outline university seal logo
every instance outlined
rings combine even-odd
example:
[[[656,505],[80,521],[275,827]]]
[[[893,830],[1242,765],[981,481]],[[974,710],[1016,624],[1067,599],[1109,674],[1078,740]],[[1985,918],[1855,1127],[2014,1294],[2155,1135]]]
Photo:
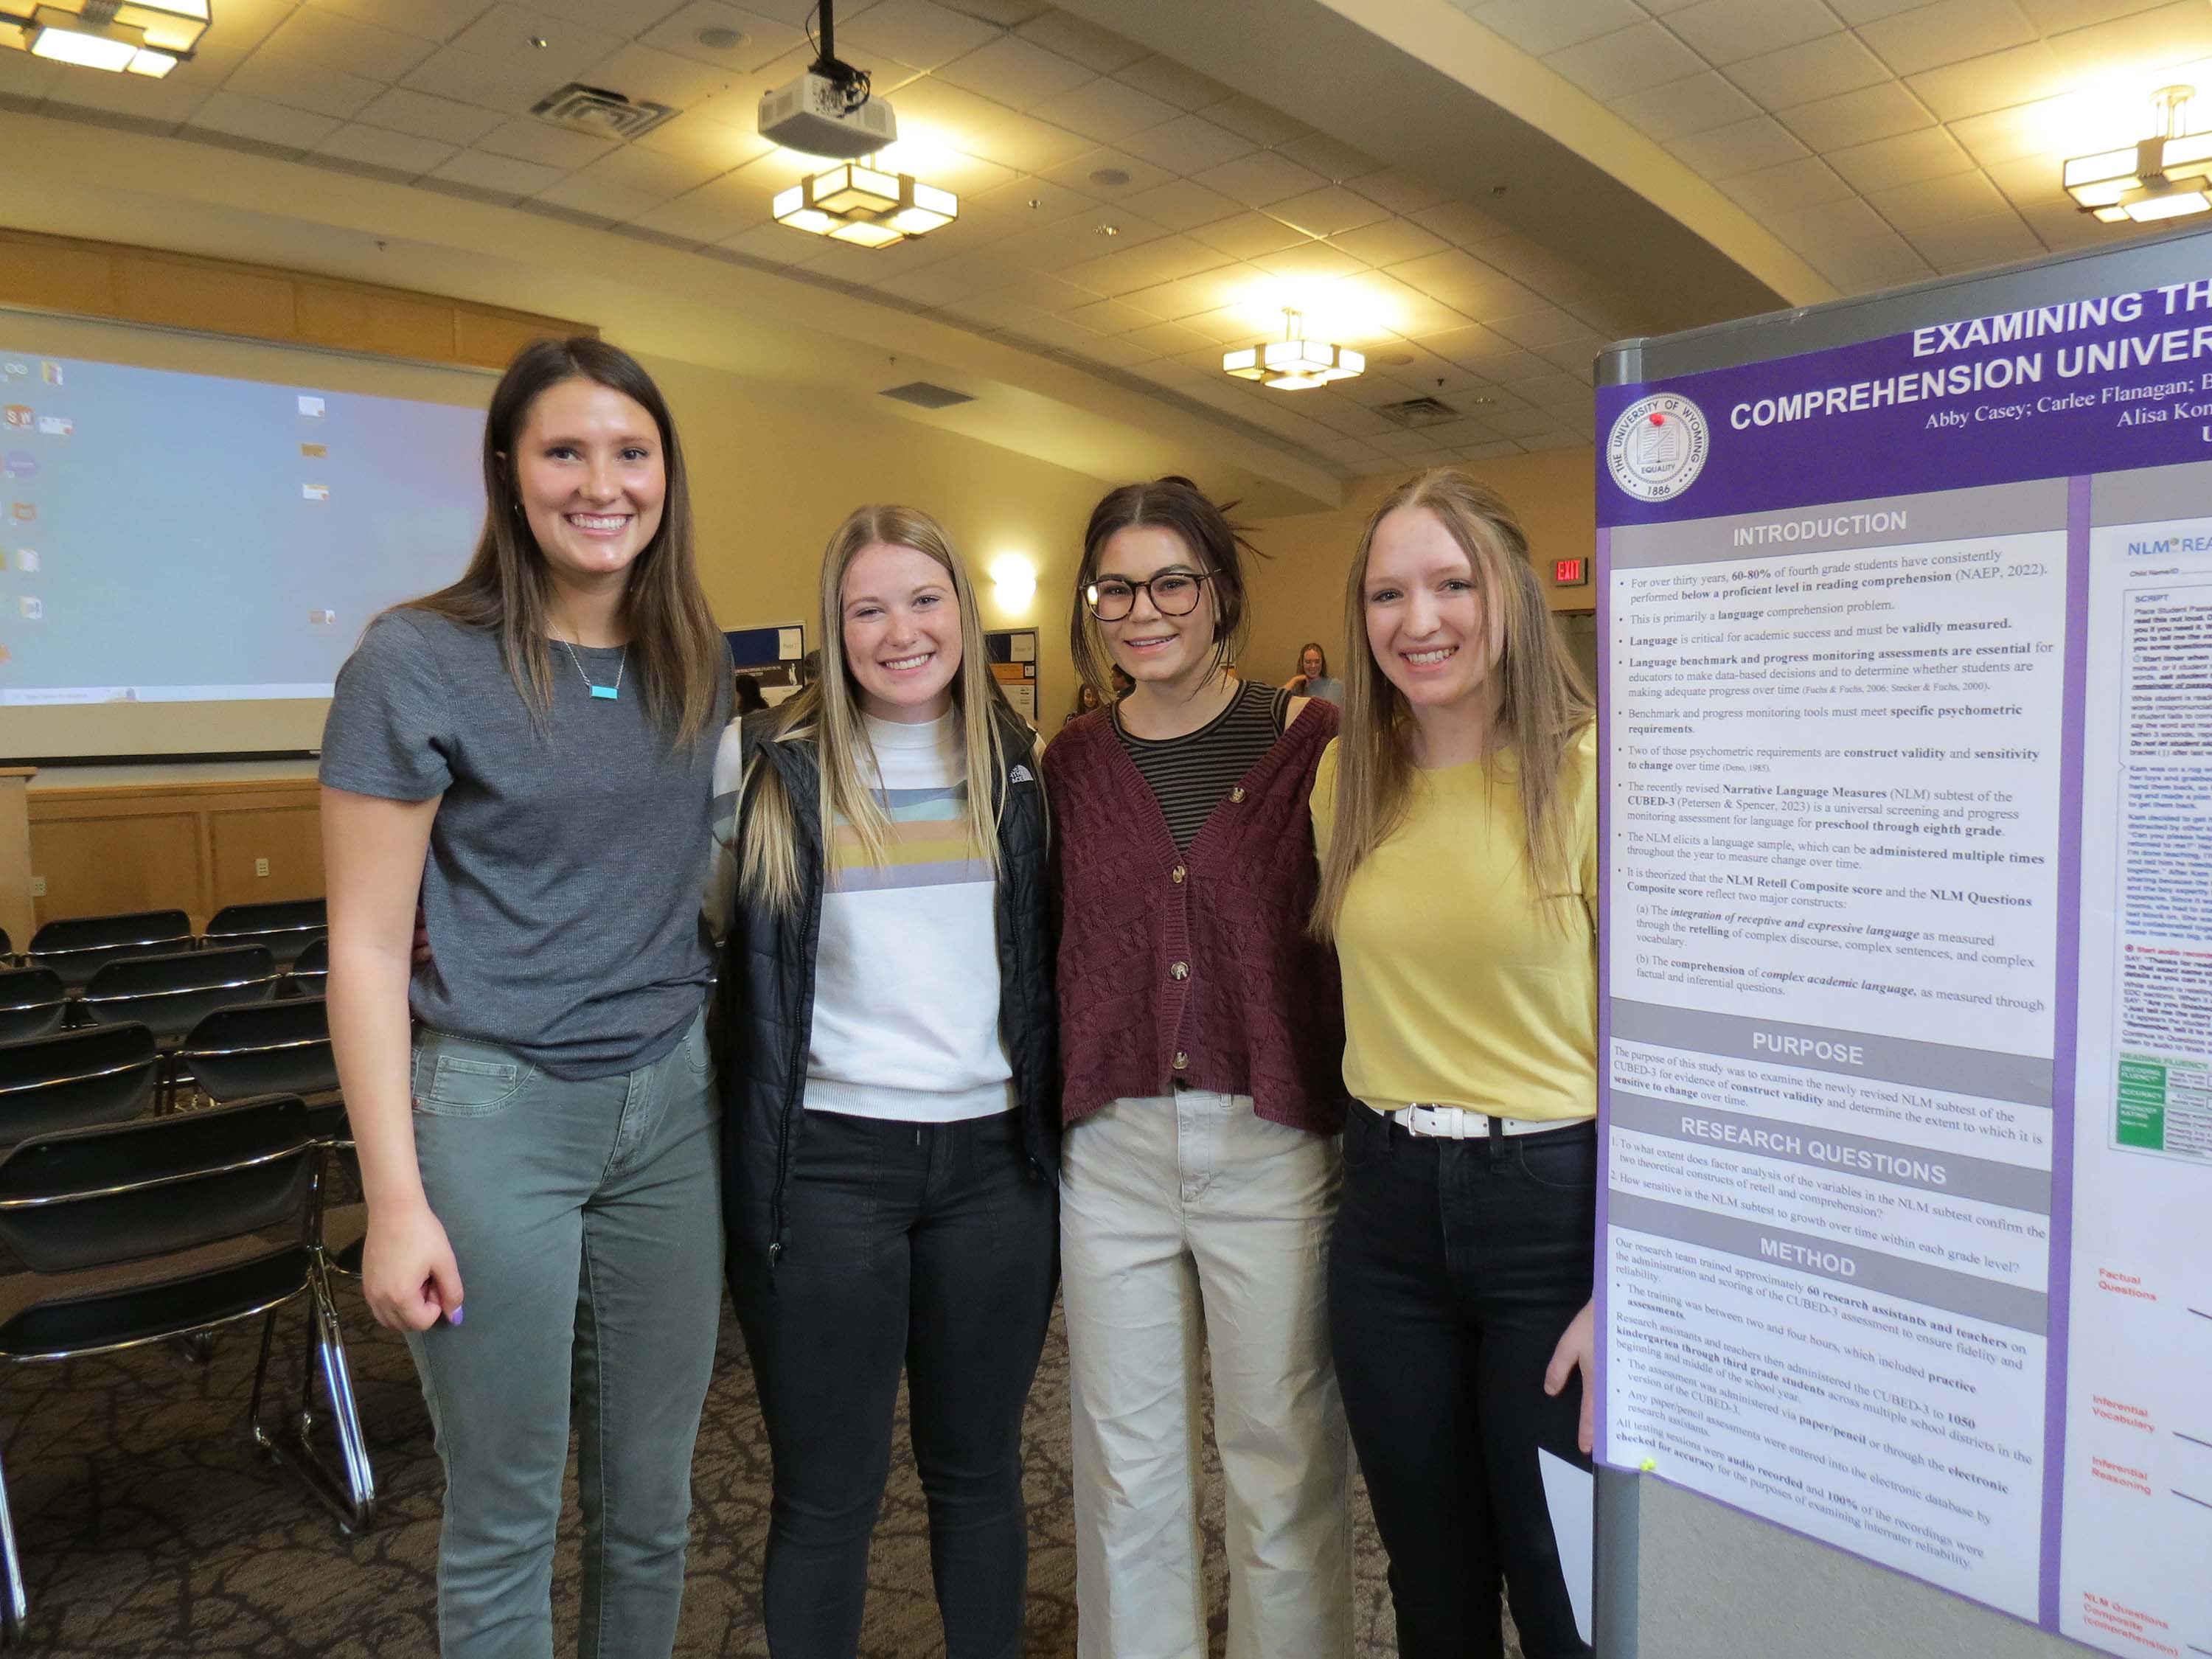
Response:
[[[1677,393],[1659,393],[1637,400],[1621,413],[1610,429],[1606,454],[1610,474],[1620,489],[1638,501],[1666,501],[1686,490],[1698,476],[1710,452],[1710,432],[1705,416],[1694,403]]]

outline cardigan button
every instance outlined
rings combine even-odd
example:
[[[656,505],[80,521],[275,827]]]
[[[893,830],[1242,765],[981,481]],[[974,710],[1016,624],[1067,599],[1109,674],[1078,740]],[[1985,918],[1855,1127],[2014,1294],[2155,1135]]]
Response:
[[[1179,960],[1170,965],[1169,973],[1171,979],[1180,981],[1188,979],[1190,970],[1188,963]]]
[[[1178,863],[1170,871],[1171,882],[1180,884],[1186,879],[1187,870],[1184,865]]]
[[[1243,804],[1246,793],[1242,786],[1232,787],[1228,798],[1232,804]]]
[[[1173,1059],[1174,1068],[1179,1070],[1187,1068],[1189,1062],[1189,1056],[1186,1051],[1176,1051]]]

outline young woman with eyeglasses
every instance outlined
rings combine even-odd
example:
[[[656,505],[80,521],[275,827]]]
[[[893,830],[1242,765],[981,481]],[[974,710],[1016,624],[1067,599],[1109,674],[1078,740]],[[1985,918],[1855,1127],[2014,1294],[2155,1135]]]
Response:
[[[696,580],[684,465],[667,406],[640,364],[597,338],[538,341],[520,352],[490,398],[481,456],[489,514],[473,559],[454,585],[378,617],[339,673],[323,738],[321,817],[331,902],[331,1027],[368,1207],[362,1290],[376,1320],[405,1333],[428,1403],[447,1483],[438,1568],[439,1644],[449,1659],[552,1653],[552,1562],[576,1380],[585,1535],[579,1652],[643,1659],[672,1651],[684,1580],[692,1449],[713,1359],[720,1304],[715,1088],[703,1021],[713,958],[695,900],[707,868],[708,781],[729,695],[728,653]],[[418,896],[434,962],[410,963]]]
[[[1589,1468],[1596,1101],[1596,757],[1593,704],[1554,630],[1520,524],[1500,498],[1462,475],[1440,470],[1400,485],[1370,519],[1346,586],[1346,637],[1354,642],[1342,737],[1328,750],[1312,800],[1324,860],[1315,931],[1334,940],[1342,962],[1352,1110],[1344,1132],[1345,1189],[1329,1257],[1329,1316],[1345,1403],[1389,1564],[1399,1653],[1407,1659],[1498,1659],[1501,1580],[1527,1659],[1583,1659],[1539,1468],[1540,1448]]]
[[[950,1659],[1016,1659],[1022,1642],[1027,1556],[1019,1429],[1051,1309],[1056,1272],[1054,1025],[1044,805],[1031,733],[996,688],[969,579],[939,526],[912,508],[873,506],[855,511],[831,538],[821,574],[822,672],[801,695],[726,733],[716,768],[716,830],[732,896],[723,984],[728,1279],[758,1387],[774,1462],[763,1618],[776,1659],[850,1659],[860,1642],[871,1534],[885,1486],[901,1372],[908,1382],[914,1453],[928,1505],[935,1589]]]
[[[1243,632],[1245,545],[1222,511],[1185,480],[1170,478],[1111,491],[1091,516],[1071,615],[1071,649],[1085,680],[1103,685],[1109,661],[1134,679],[1127,696],[1068,725],[1046,754],[1061,878],[1062,1249],[1076,1490],[1079,1652],[1086,1658],[1203,1659],[1208,1646],[1199,1527],[1198,1366],[1211,1358],[1217,1443],[1225,1475],[1231,1659],[1342,1659],[1352,1646],[1347,1438],[1325,1334],[1324,1263],[1339,1176],[1341,1013],[1332,956],[1305,933],[1318,882],[1307,802],[1320,755],[1338,725],[1334,706],[1231,677],[1225,666]]]

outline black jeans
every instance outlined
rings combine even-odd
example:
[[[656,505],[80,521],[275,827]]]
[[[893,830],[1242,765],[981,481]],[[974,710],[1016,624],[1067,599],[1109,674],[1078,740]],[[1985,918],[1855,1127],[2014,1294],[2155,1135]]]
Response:
[[[1502,1651],[1498,1587],[1503,1580],[1527,1659],[1585,1659],[1592,1651],[1576,1632],[1539,1472],[1539,1447],[1589,1468],[1577,1448],[1580,1378],[1553,1399],[1541,1384],[1558,1340],[1593,1291],[1595,1131],[1589,1125],[1528,1136],[1456,1140],[1416,1137],[1355,1103],[1344,1134],[1344,1185],[1328,1261],[1331,1340],[1349,1425],[1387,1553],[1401,1659],[1497,1659]]]
[[[950,1659],[1016,1659],[1021,1650],[1026,1577],[1026,1519],[1021,1489],[1020,1432],[1024,1404],[1038,1363],[1057,1279],[1057,1189],[1028,1165],[1015,1111],[988,1118],[933,1126],[811,1111],[801,1126],[785,1206],[790,1241],[777,1266],[744,1252],[730,1261],[732,1295],[754,1370],[773,1458],[773,1498],[765,1565],[764,1623],[775,1659],[851,1659],[860,1644],[870,1543],[890,1468],[894,1413],[902,1365],[908,1376],[912,1446],[928,1504],[933,1580]]]

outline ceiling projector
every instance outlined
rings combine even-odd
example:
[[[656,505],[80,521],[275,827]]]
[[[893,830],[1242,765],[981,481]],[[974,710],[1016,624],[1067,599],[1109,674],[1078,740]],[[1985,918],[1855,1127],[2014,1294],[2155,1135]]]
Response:
[[[865,75],[819,61],[793,82],[763,94],[758,106],[757,130],[761,137],[781,146],[811,155],[840,159],[858,159],[889,147],[898,137],[895,112],[887,100],[870,96]]]

